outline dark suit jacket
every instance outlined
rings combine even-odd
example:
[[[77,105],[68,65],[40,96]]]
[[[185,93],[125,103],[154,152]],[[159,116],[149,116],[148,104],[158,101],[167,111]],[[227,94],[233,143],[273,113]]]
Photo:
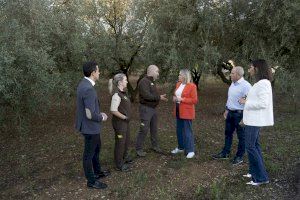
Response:
[[[79,84],[77,88],[77,102],[76,123],[76,130],[84,134],[99,134],[100,132],[101,126],[102,116],[100,113],[100,104],[97,95],[96,91],[89,80],[83,78]],[[88,119],[86,115],[86,108],[90,110],[91,112],[91,119]]]

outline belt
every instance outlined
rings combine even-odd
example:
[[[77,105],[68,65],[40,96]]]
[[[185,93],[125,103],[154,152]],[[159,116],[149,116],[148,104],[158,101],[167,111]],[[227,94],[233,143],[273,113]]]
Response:
[[[243,110],[229,110],[229,112],[236,113],[243,113]]]

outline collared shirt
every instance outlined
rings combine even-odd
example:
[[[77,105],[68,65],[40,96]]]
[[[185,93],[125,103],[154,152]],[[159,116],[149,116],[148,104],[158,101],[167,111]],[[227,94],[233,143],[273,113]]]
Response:
[[[242,77],[238,81],[234,82],[233,81],[231,85],[229,88],[228,93],[228,97],[226,105],[227,109],[232,110],[244,110],[244,105],[238,102],[241,98],[246,97],[251,87],[251,84]]]
[[[93,86],[95,85],[95,82],[91,79],[87,77],[83,77],[86,79],[90,81]]]
[[[111,104],[110,111],[118,111],[118,108],[121,102],[121,99],[119,95],[117,94],[119,93],[115,93],[112,97],[112,98]]]
[[[110,111],[115,111],[119,112],[124,115],[129,119],[131,118],[131,104],[130,100],[127,95],[125,91],[122,91],[118,89],[112,97],[111,106]],[[124,120],[120,118],[114,115],[113,114],[112,120]],[[124,125],[118,125],[117,126],[121,127]]]

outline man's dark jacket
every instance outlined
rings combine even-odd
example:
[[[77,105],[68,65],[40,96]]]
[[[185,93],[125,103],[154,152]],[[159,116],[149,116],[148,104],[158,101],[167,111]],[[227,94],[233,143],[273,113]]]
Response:
[[[147,77],[142,78],[139,83],[138,86],[139,92],[139,96],[140,104],[146,105],[146,106],[154,108],[158,105],[160,100],[160,96],[156,87],[156,85],[153,79],[153,77],[145,76]]]

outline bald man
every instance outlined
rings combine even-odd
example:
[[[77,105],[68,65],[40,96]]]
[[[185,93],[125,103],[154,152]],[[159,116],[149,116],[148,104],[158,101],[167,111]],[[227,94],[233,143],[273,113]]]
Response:
[[[157,133],[157,117],[156,108],[160,101],[160,100],[167,101],[166,94],[160,95],[156,87],[155,80],[157,80],[159,76],[159,68],[155,65],[150,65],[147,69],[147,75],[141,79],[138,85],[139,93],[139,100],[140,104],[139,108],[140,120],[140,129],[137,136],[136,147],[136,152],[138,156],[142,157],[146,156],[146,152],[143,149],[144,141],[148,131],[150,127],[150,130],[152,149],[153,150],[158,153],[161,153],[161,150],[158,144]]]

